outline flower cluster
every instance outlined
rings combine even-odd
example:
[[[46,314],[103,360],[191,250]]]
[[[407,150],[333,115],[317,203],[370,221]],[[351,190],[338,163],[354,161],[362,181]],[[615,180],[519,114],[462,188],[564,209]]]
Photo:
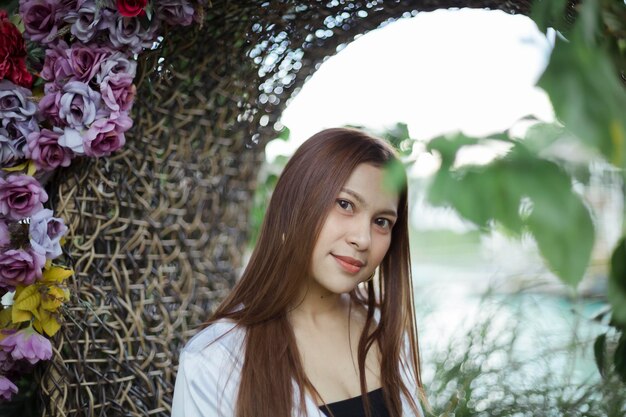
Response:
[[[64,221],[44,206],[49,198],[42,184],[49,173],[61,167],[68,167],[75,157],[107,157],[125,145],[125,133],[133,124],[130,114],[136,92],[134,82],[138,55],[145,49],[152,48],[159,32],[165,26],[188,25],[199,19],[197,11],[205,0],[19,0],[19,14],[10,19],[8,12],[0,11],[0,299],[0,399],[10,400],[18,389],[11,379],[22,374],[25,369],[41,360],[49,360],[52,354],[50,339],[60,328],[60,309],[70,296],[65,281],[73,274],[72,270],[55,263],[62,254],[63,235],[68,231]],[[30,68],[28,59],[30,48],[44,48],[42,60]],[[23,27],[23,36],[18,27]]]

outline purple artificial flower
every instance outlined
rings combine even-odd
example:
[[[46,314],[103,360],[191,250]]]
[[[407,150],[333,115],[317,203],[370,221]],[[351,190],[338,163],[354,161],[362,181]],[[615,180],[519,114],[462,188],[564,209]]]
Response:
[[[37,168],[46,171],[52,171],[60,166],[66,167],[70,165],[71,160],[73,156],[71,149],[64,147],[59,144],[59,137],[64,133],[58,127],[53,130],[44,129],[39,132],[34,132],[28,135],[27,140],[27,146],[24,152],[26,157],[33,160]]]
[[[48,195],[37,180],[31,176],[23,174],[9,175],[5,178],[0,178],[0,214],[14,220],[19,220],[32,215],[43,208],[43,203],[47,201]]]
[[[106,77],[114,75],[123,74],[129,75],[134,79],[136,72],[137,62],[128,58],[128,56],[118,51],[116,51],[103,62],[100,67],[100,71],[96,77],[97,84],[100,84]]]
[[[20,360],[24,359],[33,364],[41,360],[49,360],[52,356],[52,347],[49,340],[35,331],[31,327],[19,331],[6,337],[0,341],[0,348],[6,352],[10,352],[14,360]]]
[[[5,119],[12,119],[18,121],[25,121],[31,118],[36,113],[36,105],[31,101],[26,98],[31,96],[30,90],[16,85],[10,81],[6,80],[0,80],[0,117],[3,121],[3,125],[6,125]]]
[[[3,166],[7,166],[14,162],[19,160],[24,157],[23,147],[24,143],[13,140],[8,133],[7,129],[0,127],[0,163]]]
[[[20,143],[19,147],[26,143],[26,136],[30,133],[35,131],[39,131],[39,126],[34,116],[28,119],[23,121],[18,121],[14,119],[3,119],[1,127],[6,129],[10,138]]]
[[[185,26],[190,25],[193,21],[195,10],[188,0],[160,0],[155,2],[155,14],[162,20],[171,25],[180,25]]]
[[[133,78],[130,74],[120,73],[105,77],[100,84],[100,91],[105,104],[112,112],[129,111],[132,106],[136,90],[135,86],[133,83]]]
[[[85,127],[91,124],[96,118],[96,114],[99,109],[101,96],[99,93],[91,89],[87,84],[77,81],[71,81],[63,86],[59,103],[59,118],[71,127]]]
[[[49,259],[53,259],[61,255],[62,251],[60,241],[67,231],[67,228],[62,219],[53,217],[53,210],[45,209],[38,212],[31,217],[29,228],[30,242],[33,249],[37,252],[44,255]]]
[[[46,261],[46,257],[31,248],[27,250],[23,249],[10,249],[0,253],[0,287],[12,290],[18,285],[31,285],[42,276],[42,270]]]
[[[0,375],[0,398],[3,398],[5,400],[11,400],[12,396],[18,392],[17,386],[10,381],[7,377]]]
[[[43,116],[51,121],[54,125],[58,126],[63,124],[62,120],[61,120],[59,115],[61,95],[61,91],[56,91],[52,88],[47,88],[53,86],[53,83],[47,83],[45,90],[53,90],[51,91],[45,91],[46,95],[40,100],[39,105],[39,110]]]
[[[5,374],[13,370],[15,366],[15,362],[11,356],[11,355],[4,351],[5,350],[0,349],[0,375]],[[3,335],[15,333],[15,330],[5,330],[0,331],[0,337],[4,336]],[[7,290],[0,290],[0,294],[3,291]]]
[[[84,141],[84,147],[86,155],[98,157],[103,156],[107,156],[119,149],[125,144],[125,139],[124,132],[132,127],[132,121],[125,112],[118,114],[112,114],[117,118],[103,119],[96,120],[85,134]]]
[[[95,0],[82,1],[78,8],[78,9],[69,13],[64,19],[67,22],[71,24],[71,33],[79,40],[86,43],[94,38],[99,28],[99,24],[101,20],[101,16],[100,9],[97,5]]]
[[[61,85],[72,75],[72,69],[68,57],[69,46],[64,41],[60,41],[57,45],[54,45],[46,49],[44,63],[41,73],[42,78],[48,81],[54,81],[57,85]]]
[[[0,219],[0,248],[7,247],[11,242],[11,237],[9,229],[7,224],[4,220]]]
[[[157,24],[157,19],[153,19],[150,26],[146,28],[142,27],[139,19],[125,17],[121,15],[117,15],[115,19],[114,23],[108,25],[109,35],[109,40],[114,49],[121,50],[127,50],[132,54],[136,54],[141,53],[142,49],[151,47],[156,36]]]
[[[67,148],[71,150],[74,154],[83,155],[85,154],[83,136],[80,132],[75,129],[65,127],[63,135],[59,137],[58,143],[62,146]]]
[[[89,83],[99,71],[101,63],[111,54],[111,51],[105,48],[89,47],[79,44],[73,44],[69,52],[69,63],[73,73],[74,79],[85,83]]]
[[[25,37],[32,40],[46,44],[54,42],[56,38],[58,30],[58,19],[63,10],[61,2],[57,0],[26,0],[20,2],[19,10],[25,29]]]

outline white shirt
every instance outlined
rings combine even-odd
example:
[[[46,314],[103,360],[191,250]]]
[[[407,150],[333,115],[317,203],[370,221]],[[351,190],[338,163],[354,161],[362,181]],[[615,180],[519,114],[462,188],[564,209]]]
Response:
[[[172,417],[234,417],[238,389],[244,357],[244,342],[245,330],[226,320],[220,320],[207,327],[190,340],[181,353],[172,406]],[[312,397],[306,393],[303,417],[325,417]],[[299,390],[294,381],[293,417],[297,417],[300,403]],[[403,410],[403,417],[422,417],[423,413],[420,408],[420,415],[413,414],[405,398],[402,398]],[[406,386],[413,392],[417,393],[416,384],[403,372],[401,366],[401,375]]]

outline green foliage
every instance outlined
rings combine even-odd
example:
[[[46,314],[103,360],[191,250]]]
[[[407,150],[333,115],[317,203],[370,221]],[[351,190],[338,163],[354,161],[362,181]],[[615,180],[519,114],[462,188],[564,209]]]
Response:
[[[486,312],[470,330],[461,332],[443,348],[430,352],[425,363],[427,369],[433,368],[432,375],[425,381],[432,407],[428,415],[434,417],[532,417],[539,416],[562,417],[580,416],[591,417],[623,417],[626,410],[626,392],[613,367],[605,365],[603,378],[577,379],[563,369],[558,360],[565,351],[570,362],[585,356],[591,342],[578,337],[574,328],[571,342],[565,341],[563,346],[546,345],[537,340],[532,345],[531,351],[525,344],[524,324],[518,320],[509,320],[511,326],[503,328],[495,328],[504,313],[498,309],[493,310],[488,303],[479,309]],[[603,344],[614,346],[614,337],[604,336]],[[483,303],[496,301],[487,297]]]
[[[260,171],[258,175],[257,182],[253,199],[253,203],[250,215],[250,235],[248,243],[248,247],[253,247],[259,236],[266,209],[273,191],[280,175],[288,160],[286,156],[278,155],[272,163],[265,163]],[[288,141],[290,136],[290,130],[285,126],[279,133],[276,138],[281,140]]]
[[[626,92],[615,75],[613,64],[602,50],[595,47],[585,47],[569,42],[558,40],[549,65],[538,83],[550,96],[556,114],[569,130],[589,146],[601,152],[611,163],[622,168],[626,166],[626,111]]]
[[[561,30],[566,26],[565,13],[568,0],[535,0],[533,6],[530,17],[534,20],[538,27],[542,32],[546,33],[549,28],[556,28],[557,30]]]
[[[465,218],[486,230],[496,222],[517,236],[527,230],[533,235],[547,264],[564,283],[576,287],[582,278],[589,261],[594,238],[594,229],[589,212],[579,196],[572,189],[573,176],[585,182],[589,170],[555,155],[546,156],[547,151],[555,142],[566,141],[572,146],[582,146],[590,153],[602,157],[623,172],[626,167],[626,92],[622,78],[626,67],[626,3],[616,0],[584,0],[576,5],[577,16],[572,24],[565,19],[567,0],[535,0],[531,16],[543,32],[551,27],[559,31],[548,66],[538,83],[549,95],[560,124],[536,124],[522,141],[511,141],[504,133],[486,138],[471,138],[461,134],[434,139],[427,148],[441,155],[442,162],[429,191],[429,198],[433,203],[452,206]],[[607,344],[607,333],[597,338],[594,351],[600,372],[604,375],[611,368],[626,382],[626,254],[625,237],[612,255],[607,297],[612,309],[612,326],[620,337],[611,356]],[[487,140],[509,141],[512,145],[509,154],[486,165],[454,168],[457,153],[463,147],[482,143]],[[607,360],[610,356],[613,360],[611,367]]]
[[[407,124],[405,123],[397,123],[389,128],[377,134],[384,139],[397,149],[401,155],[406,156],[411,154],[412,150],[413,141],[410,137]]]
[[[608,298],[613,307],[613,320],[626,328],[626,242],[626,237],[622,239],[614,251],[611,260],[611,270],[609,275],[608,292]]]
[[[482,139],[472,138],[459,133],[451,137],[440,137],[432,140],[428,145],[428,150],[435,150],[441,155],[442,165],[435,177],[428,193],[429,200],[435,205],[450,205],[460,214],[484,230],[488,230],[496,222],[518,237],[524,231],[530,231],[538,243],[540,251],[550,268],[565,282],[575,287],[582,278],[590,258],[594,237],[594,229],[590,214],[578,195],[572,191],[570,176],[554,162],[542,158],[533,153],[520,142],[512,142],[512,147],[507,155],[482,166],[468,166],[455,169],[453,165],[458,151],[464,146],[482,143]]]
[[[398,193],[406,184],[407,179],[406,174],[406,169],[403,163],[399,161],[391,161],[391,163],[386,164],[383,168],[383,186],[385,189],[395,193]]]
[[[290,130],[288,127],[284,126],[279,133],[276,138],[284,141],[288,141],[290,138]]]
[[[621,336],[614,354],[614,360],[615,368],[622,381],[622,382],[626,383],[626,333],[622,332]]]

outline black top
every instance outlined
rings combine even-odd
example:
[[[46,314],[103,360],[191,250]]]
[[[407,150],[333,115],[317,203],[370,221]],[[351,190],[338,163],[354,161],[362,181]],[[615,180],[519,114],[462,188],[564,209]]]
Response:
[[[328,411],[330,408],[334,417],[365,417],[365,411],[361,396],[355,397],[328,404],[322,405],[318,408],[327,416],[332,416]],[[382,388],[380,388],[366,393],[369,399],[371,415],[373,417],[390,417],[389,411],[385,402]]]

